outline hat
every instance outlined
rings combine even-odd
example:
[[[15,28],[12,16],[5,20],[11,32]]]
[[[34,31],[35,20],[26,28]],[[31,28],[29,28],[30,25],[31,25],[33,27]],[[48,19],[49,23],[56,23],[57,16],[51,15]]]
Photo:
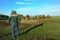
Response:
[[[11,13],[11,15],[16,15],[16,11],[13,10]]]
[[[11,13],[11,16],[17,16],[16,11],[13,10]]]

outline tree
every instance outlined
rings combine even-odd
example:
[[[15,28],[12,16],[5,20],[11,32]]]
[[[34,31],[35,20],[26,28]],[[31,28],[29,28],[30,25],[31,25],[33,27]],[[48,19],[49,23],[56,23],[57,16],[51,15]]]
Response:
[[[51,18],[51,16],[49,15],[47,15],[47,18]]]
[[[4,20],[9,18],[9,16],[5,15],[0,15],[0,20]]]
[[[47,17],[44,15],[42,15],[42,18],[45,19]]]
[[[30,16],[28,15],[26,15],[26,17],[29,21],[30,20]]]

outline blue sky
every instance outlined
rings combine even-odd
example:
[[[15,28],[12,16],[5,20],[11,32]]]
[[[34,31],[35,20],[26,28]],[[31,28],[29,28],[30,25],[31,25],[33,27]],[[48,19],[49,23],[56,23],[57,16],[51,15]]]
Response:
[[[0,14],[10,15],[10,14],[12,10],[16,10],[18,14],[19,14],[28,15],[26,14],[33,15],[50,15],[55,16],[53,15],[58,16],[60,16],[60,0],[0,0]]]

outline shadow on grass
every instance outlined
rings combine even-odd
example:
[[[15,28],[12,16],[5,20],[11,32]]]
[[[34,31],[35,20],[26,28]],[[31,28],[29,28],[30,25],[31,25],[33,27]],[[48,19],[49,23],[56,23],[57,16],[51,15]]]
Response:
[[[5,36],[8,37],[6,36],[13,34],[11,32],[7,34],[6,33],[1,35],[0,34],[0,38]],[[19,31],[24,29],[29,28],[28,25],[27,27],[20,29],[19,30]],[[15,30],[14,34],[16,32]]]
[[[34,29],[38,27],[43,26],[43,23],[36,25],[28,29],[26,29],[28,30],[18,35],[20,36],[29,32]]]
[[[34,30],[36,28],[41,26],[43,26],[44,23],[42,23],[29,28],[29,27],[26,27],[18,30],[22,30],[28,28],[26,31],[19,34],[20,37],[21,35],[25,34],[31,31],[31,30]],[[8,34],[3,34],[2,36],[0,36],[0,38],[3,38],[4,36],[7,36],[5,38],[7,38],[8,37],[8,35],[11,35],[11,33],[8,33]],[[50,38],[48,37],[44,39],[45,40],[46,39],[46,40],[55,40],[55,38]],[[43,37],[40,35],[39,38],[40,38],[40,36],[42,37],[42,40],[43,40]],[[12,37],[10,36],[10,37]],[[16,31],[15,32],[16,32]],[[43,35],[44,36],[44,35]],[[40,39],[39,40],[40,40]]]
[[[19,34],[19,36],[20,36],[27,33],[32,30],[38,27],[43,26],[44,23],[43,23],[36,25],[28,29],[24,32]],[[5,37],[3,36],[9,37],[7,36],[13,34],[11,33],[7,33],[9,34],[4,34],[0,36],[0,38]],[[22,30],[27,28],[29,27],[26,27],[24,28],[18,30]],[[15,32],[16,32],[16,31],[15,30]]]

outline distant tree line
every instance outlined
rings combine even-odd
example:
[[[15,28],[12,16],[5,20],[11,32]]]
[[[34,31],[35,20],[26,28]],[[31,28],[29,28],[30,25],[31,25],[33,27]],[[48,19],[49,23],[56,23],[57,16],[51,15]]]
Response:
[[[28,19],[26,20],[34,19],[42,19],[49,18],[53,18],[49,15],[45,16],[46,15],[39,15],[33,16],[29,15],[23,16],[25,15],[18,14],[18,16],[22,19]],[[0,20],[4,19],[8,19],[10,17],[6,15],[0,15]]]
[[[33,19],[42,19],[49,18],[53,18],[49,15],[45,16],[46,15],[38,15],[34,16],[28,15],[24,16],[20,14],[18,15],[21,17],[19,18],[28,20]],[[9,18],[9,16],[5,15],[0,15],[0,20],[4,20]]]
[[[27,16],[20,15],[22,19],[28,19],[26,20],[35,19],[41,19],[52,18],[52,16],[48,15],[47,16],[43,15],[35,15],[37,16],[26,15]]]
[[[9,18],[9,16],[0,14],[0,20],[5,20]]]

